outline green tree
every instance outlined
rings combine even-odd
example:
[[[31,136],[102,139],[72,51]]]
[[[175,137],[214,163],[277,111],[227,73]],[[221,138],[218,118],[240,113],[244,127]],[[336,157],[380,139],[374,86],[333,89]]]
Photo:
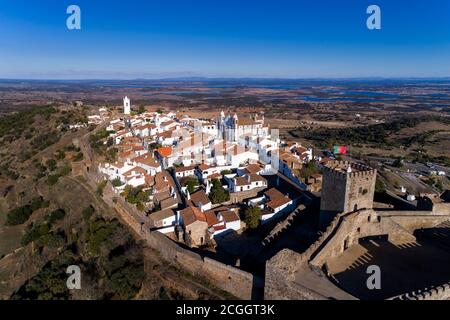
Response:
[[[381,180],[377,179],[376,178],[375,188],[375,192],[378,193],[385,193],[386,191],[385,185]]]
[[[123,183],[120,179],[119,177],[116,178],[111,181],[113,182],[111,182],[114,187],[117,187],[123,185]]]
[[[25,223],[29,218],[33,212],[30,205],[27,205],[20,207],[12,210],[7,214],[6,225],[17,225]]]
[[[225,202],[230,200],[230,195],[228,191],[223,188],[221,182],[217,179],[213,179],[212,182],[211,192],[210,192],[209,196],[213,204],[216,204]]]
[[[198,178],[195,176],[187,176],[189,177],[184,177],[180,179],[180,182],[181,186],[185,186],[189,192],[189,193],[193,193],[194,192],[196,187],[199,185]]]
[[[259,207],[249,206],[244,210],[244,214],[245,222],[248,228],[251,229],[256,229],[259,225],[260,221],[261,211]]]

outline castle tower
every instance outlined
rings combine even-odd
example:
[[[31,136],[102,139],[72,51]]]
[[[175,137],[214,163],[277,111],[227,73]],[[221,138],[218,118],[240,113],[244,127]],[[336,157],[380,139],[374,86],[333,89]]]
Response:
[[[223,110],[222,110],[219,117],[218,116],[217,127],[217,138],[220,139],[225,139],[225,114]]]
[[[131,108],[130,99],[126,96],[123,100],[124,114],[129,115],[131,111]]]
[[[361,209],[371,209],[373,206],[373,201],[375,189],[376,175],[376,170],[364,165],[346,161],[334,161],[328,163],[324,169],[323,174],[323,179],[320,209],[320,223],[321,227],[326,227],[336,214],[351,212]]]
[[[234,113],[233,120],[233,127],[232,136],[233,140],[231,141],[237,141],[238,133],[238,117],[236,113]]]

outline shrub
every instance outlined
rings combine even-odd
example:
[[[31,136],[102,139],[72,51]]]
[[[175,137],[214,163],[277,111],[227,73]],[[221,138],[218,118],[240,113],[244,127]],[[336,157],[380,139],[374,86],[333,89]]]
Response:
[[[43,224],[37,225],[29,224],[24,235],[22,238],[21,243],[24,246],[33,241],[35,241],[41,237],[49,233],[51,227],[47,224]]]
[[[89,220],[95,211],[94,207],[90,206],[88,207],[87,207],[82,211],[82,215],[84,219]]]
[[[46,219],[49,224],[51,225],[55,222],[64,218],[66,214],[65,210],[61,209],[57,209],[49,214]]]
[[[97,185],[97,194],[100,194],[98,195],[103,196],[103,192],[105,187],[106,187],[107,181],[105,180],[101,182]]]
[[[72,169],[71,165],[70,164],[66,164],[61,170],[59,174],[61,176],[65,176],[71,173]]]
[[[52,175],[49,175],[47,179],[47,184],[51,186],[52,186],[57,183],[58,179],[59,179],[59,175],[55,174],[50,174]]]

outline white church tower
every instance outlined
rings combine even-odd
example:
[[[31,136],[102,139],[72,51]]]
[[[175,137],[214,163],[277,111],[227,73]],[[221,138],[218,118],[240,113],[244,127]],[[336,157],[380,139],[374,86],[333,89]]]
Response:
[[[124,112],[124,114],[129,115],[131,111],[130,99],[126,96],[123,100]]]

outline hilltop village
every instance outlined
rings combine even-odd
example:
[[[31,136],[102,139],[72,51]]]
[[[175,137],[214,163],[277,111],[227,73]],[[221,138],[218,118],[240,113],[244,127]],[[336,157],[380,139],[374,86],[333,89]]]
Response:
[[[116,209],[130,226],[168,259],[195,273],[208,277],[214,284],[240,298],[248,299],[442,299],[450,297],[450,276],[445,266],[450,262],[449,242],[446,234],[450,234],[450,204],[449,191],[430,193],[420,192],[414,198],[403,188],[395,192],[386,189],[378,171],[392,170],[381,166],[373,168],[360,159],[327,151],[319,151],[304,147],[297,141],[280,140],[277,129],[270,126],[262,113],[248,113],[244,116],[222,111],[213,118],[192,117],[185,113],[157,109],[151,112],[141,106],[137,111],[126,96],[119,112],[110,113],[102,108],[88,120],[97,127],[89,135],[89,147],[82,141],[77,141],[85,156],[83,174],[98,187],[105,201]],[[371,290],[366,286],[367,266],[380,266],[389,282],[380,290]],[[430,263],[440,266],[432,276],[426,271]],[[97,149],[103,149],[101,158],[90,156]]]

